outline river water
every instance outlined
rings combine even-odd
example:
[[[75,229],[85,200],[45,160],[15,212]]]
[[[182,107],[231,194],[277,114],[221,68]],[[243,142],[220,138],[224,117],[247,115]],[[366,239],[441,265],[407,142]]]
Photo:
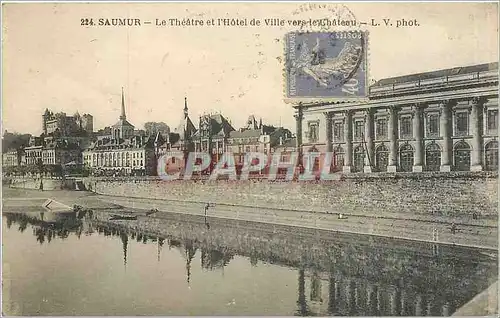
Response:
[[[69,215],[63,218],[55,218],[35,212],[21,214],[4,212],[2,219],[3,245],[3,289],[4,313],[12,315],[268,315],[304,316],[308,315],[379,316],[448,316],[494,282],[497,274],[496,256],[472,249],[376,238],[367,236],[344,235],[253,224],[246,222],[210,220],[210,224],[201,218],[177,216],[154,221],[160,233],[147,232],[135,221],[108,222],[105,217]]]

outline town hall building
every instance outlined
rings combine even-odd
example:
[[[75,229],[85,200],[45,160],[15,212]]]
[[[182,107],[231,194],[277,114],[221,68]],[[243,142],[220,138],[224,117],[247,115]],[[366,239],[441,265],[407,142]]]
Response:
[[[296,111],[297,145],[304,154],[308,152],[334,152],[333,167],[335,171],[350,172],[410,172],[433,171],[469,171],[498,170],[498,63],[490,63],[435,71],[383,79],[371,86],[369,92],[369,100],[364,102],[300,104],[294,106]]]

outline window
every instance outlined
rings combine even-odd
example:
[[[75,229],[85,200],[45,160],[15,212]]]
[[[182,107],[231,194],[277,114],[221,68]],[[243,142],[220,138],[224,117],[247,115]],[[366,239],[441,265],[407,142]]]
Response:
[[[388,163],[389,151],[386,146],[382,145],[380,145],[376,150],[375,156],[376,164],[377,171],[384,172],[388,171],[387,170]]]
[[[334,149],[334,166],[336,171],[341,170],[344,164],[344,160],[345,154],[344,149],[341,147],[339,146]]]
[[[318,141],[318,123],[309,123],[309,141],[310,143],[314,143]]]
[[[247,153],[251,152],[250,147],[251,146],[247,146],[246,145],[245,150]]]
[[[498,169],[498,142],[496,141],[491,141],[486,145],[485,150],[485,170],[492,171],[497,171]]]
[[[378,118],[376,122],[376,139],[379,140],[383,140],[387,139],[387,131],[388,133],[387,124],[387,119],[385,118]]]
[[[362,140],[363,137],[364,123],[363,121],[355,121],[354,128],[354,140]]]
[[[441,150],[438,144],[434,143],[430,143],[426,148],[425,153],[425,160],[426,170],[429,171],[438,171],[440,170],[441,160]]]
[[[344,140],[344,123],[342,122],[335,122],[333,126],[334,134],[334,141],[337,142],[343,142]]]
[[[400,122],[401,127],[400,132],[400,138],[412,138],[412,118],[409,116],[404,116],[406,117],[401,117]]]
[[[458,112],[457,111],[456,116],[455,135],[457,136],[461,136],[468,135],[468,112]]]
[[[487,115],[487,130],[489,131],[493,131],[497,130],[498,124],[498,110],[488,110]]]
[[[462,141],[460,141],[456,145],[455,144],[453,156],[454,154],[454,167],[456,171],[469,171],[470,169],[470,151],[471,153],[470,147],[466,142]]]
[[[176,160],[176,158],[174,157],[172,157],[172,163],[175,164]]]
[[[439,137],[439,115],[434,113],[433,114],[429,114],[427,117],[427,137]]]
[[[412,171],[414,156],[413,148],[410,145],[406,144],[407,145],[403,145],[400,149],[400,165],[401,171],[406,172],[410,172]]]
[[[355,172],[362,172],[364,167],[364,159],[365,155],[364,150],[362,145],[360,145],[354,149],[354,168]]]

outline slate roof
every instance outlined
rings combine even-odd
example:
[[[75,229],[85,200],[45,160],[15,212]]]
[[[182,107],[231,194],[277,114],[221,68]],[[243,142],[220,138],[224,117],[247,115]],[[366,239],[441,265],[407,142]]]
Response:
[[[188,136],[193,136],[196,132],[197,130],[188,115],[187,117],[183,117],[179,125],[174,131],[175,133],[179,134],[180,138],[179,140],[184,140],[184,131],[186,131]]]
[[[103,141],[107,141],[99,145],[98,141],[92,142],[86,150],[102,150],[111,148],[112,149],[116,149],[139,148],[150,148],[154,147],[154,143],[156,135],[146,137],[136,136],[131,137],[127,139],[111,139],[103,138],[98,140]]]
[[[112,126],[113,127],[122,127],[124,126],[135,127],[125,119],[120,119],[117,123]]]
[[[467,74],[494,70],[498,70],[498,61],[493,63],[489,63],[469,66],[461,67],[457,67],[453,68],[421,73],[407,75],[383,79],[376,82],[370,87],[376,87],[388,85],[397,84],[416,81],[420,80],[438,78],[447,76],[451,76],[463,74]]]
[[[296,147],[296,138],[291,138],[286,140],[285,140],[282,145],[277,144],[277,145],[274,147],[278,149],[281,148],[292,148]]]
[[[233,127],[226,118],[225,118],[220,114],[215,114],[211,115],[207,115],[201,117],[205,118],[205,116],[209,116],[211,128],[212,136],[222,136],[220,137],[230,136],[230,133],[235,130]],[[200,131],[197,131],[193,137],[200,138]]]
[[[231,131],[229,135],[230,138],[246,138],[259,137],[262,133],[260,129],[246,129],[248,130],[238,131]]]

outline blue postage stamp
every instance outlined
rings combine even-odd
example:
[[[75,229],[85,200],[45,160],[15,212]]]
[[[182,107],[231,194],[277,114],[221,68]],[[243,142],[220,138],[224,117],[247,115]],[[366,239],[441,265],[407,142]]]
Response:
[[[286,68],[285,72],[286,88],[286,99],[291,100],[312,100],[323,101],[345,99],[367,99],[368,88],[367,69],[367,31],[339,31],[337,32],[296,32],[288,33],[285,38],[286,48]]]

